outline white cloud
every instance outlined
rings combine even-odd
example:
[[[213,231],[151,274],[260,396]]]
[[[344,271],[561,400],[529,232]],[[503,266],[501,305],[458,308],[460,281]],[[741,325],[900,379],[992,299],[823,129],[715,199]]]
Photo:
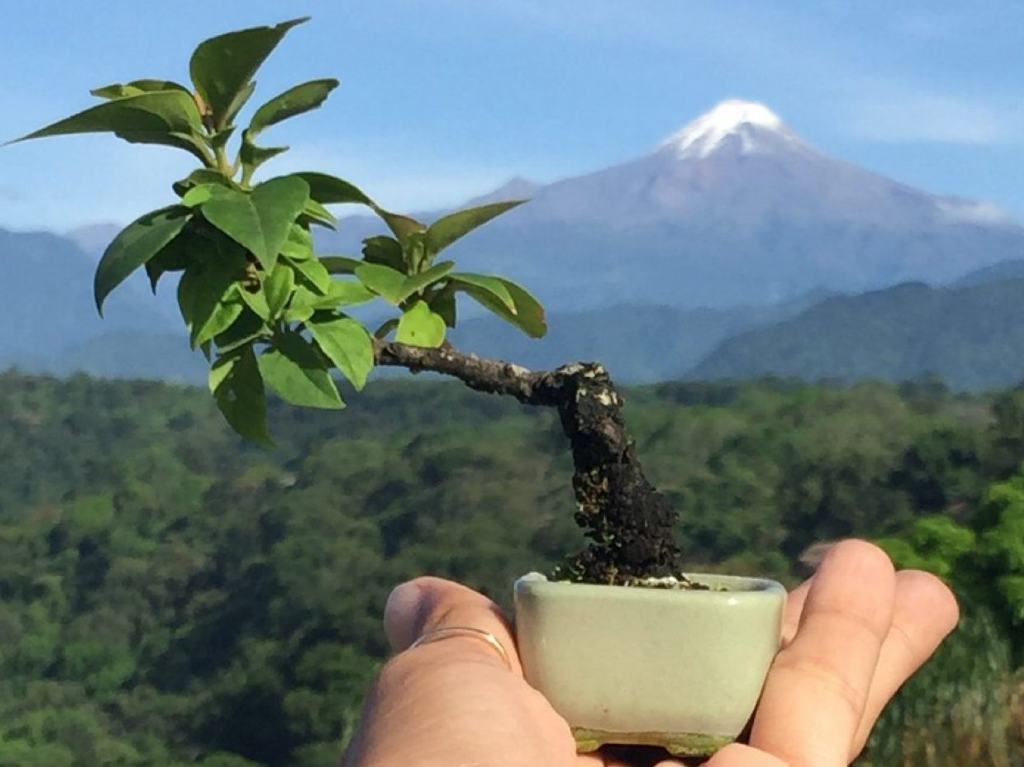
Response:
[[[1009,224],[1014,223],[1014,217],[1002,207],[992,202],[979,202],[949,198],[938,200],[939,209],[951,219],[970,223],[993,224]]]

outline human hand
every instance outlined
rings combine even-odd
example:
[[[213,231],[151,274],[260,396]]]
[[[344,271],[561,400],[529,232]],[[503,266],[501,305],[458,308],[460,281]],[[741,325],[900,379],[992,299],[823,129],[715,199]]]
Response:
[[[845,541],[831,548],[814,577],[790,593],[783,627],[783,646],[770,671],[751,731],[750,745],[732,744],[713,756],[704,767],[846,767],[860,751],[885,704],[957,624],[958,608],[950,591],[933,575],[911,570],[896,572],[881,549],[861,541]],[[538,692],[525,683],[507,622],[491,601],[463,586],[434,578],[419,578],[394,590],[385,611],[385,630],[397,655],[386,664],[367,700],[363,722],[342,764],[348,767],[628,767],[640,763],[615,750],[578,755],[568,726]],[[408,649],[418,637],[443,627],[468,626],[491,632],[508,651],[511,672],[496,649],[472,636],[455,636]],[[658,767],[683,764],[675,759],[660,759]]]

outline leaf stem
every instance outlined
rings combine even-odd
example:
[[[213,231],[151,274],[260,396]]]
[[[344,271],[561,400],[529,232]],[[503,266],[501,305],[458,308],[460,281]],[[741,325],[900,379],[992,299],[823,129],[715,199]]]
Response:
[[[220,171],[225,177],[229,178],[233,177],[232,167],[225,150],[224,146],[219,146],[215,149],[216,165],[216,169]]]

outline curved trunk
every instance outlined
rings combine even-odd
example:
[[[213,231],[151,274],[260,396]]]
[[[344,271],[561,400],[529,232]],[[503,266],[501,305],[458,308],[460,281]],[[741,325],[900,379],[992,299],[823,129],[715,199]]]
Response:
[[[549,371],[531,371],[518,365],[459,352],[447,345],[433,349],[378,341],[375,348],[377,365],[405,367],[413,372],[432,371],[457,378],[477,391],[512,396],[525,404],[558,408],[563,430],[570,442],[574,465],[573,486],[577,503],[575,518],[589,540],[588,548],[567,560],[556,573],[558,577],[594,583],[625,583],[639,578],[682,575],[681,552],[673,534],[679,517],[666,498],[656,490],[645,477],[625,427],[622,411],[623,400],[604,367],[595,363],[574,363]]]

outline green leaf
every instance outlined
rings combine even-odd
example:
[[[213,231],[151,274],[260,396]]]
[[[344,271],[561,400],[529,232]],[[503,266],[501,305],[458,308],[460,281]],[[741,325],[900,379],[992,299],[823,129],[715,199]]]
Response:
[[[446,332],[446,325],[443,318],[432,311],[427,303],[421,300],[416,302],[412,307],[404,312],[398,323],[396,337],[396,341],[413,346],[434,348],[438,347],[443,343]]]
[[[377,214],[387,225],[400,242],[404,245],[411,236],[425,233],[427,229],[426,225],[411,217],[390,212],[379,207],[374,204],[373,209]]]
[[[404,301],[415,293],[420,291],[444,278],[447,274],[451,272],[455,265],[454,261],[447,261],[436,265],[418,274],[408,276],[403,283],[401,291],[400,301]]]
[[[211,199],[202,206],[203,215],[208,221],[251,252],[268,272],[272,270],[292,224],[303,209],[308,197],[308,187],[305,182],[294,176],[283,176],[260,184],[249,194],[230,190]]]
[[[355,274],[365,286],[396,306],[417,292],[441,279],[454,268],[454,262],[443,262],[419,274],[407,276],[401,272],[388,266],[372,263],[364,263],[355,268]]]
[[[192,340],[193,346],[201,346],[214,339],[214,337],[230,329],[243,312],[244,306],[235,293],[213,306],[204,323],[196,326],[196,331]]]
[[[187,270],[179,283],[178,298],[183,317],[190,331],[190,341],[194,348],[228,329],[244,310],[237,282],[245,276],[245,259],[237,252],[221,252],[215,256]]]
[[[242,286],[238,290],[238,295],[249,308],[253,312],[264,321],[269,321],[271,317],[270,307],[267,302],[266,296],[262,288],[255,291]]]
[[[258,360],[259,368],[265,382],[284,400],[295,405],[339,410],[344,404],[331,377],[324,359],[318,351],[298,333],[288,332],[278,336],[273,347],[261,355]]]
[[[310,319],[317,310],[316,302],[324,298],[300,284],[294,290],[291,301],[286,308],[282,318],[285,322],[298,322],[303,323]]]
[[[295,274],[289,265],[279,262],[271,273],[264,279],[263,288],[271,319],[276,319],[281,313],[291,297],[295,280]]]
[[[494,278],[501,281],[511,297],[515,307],[515,311],[510,311],[507,306],[490,291],[470,284],[463,283],[457,286],[495,314],[535,338],[543,337],[547,330],[544,310],[538,301],[520,286],[503,278]]]
[[[146,262],[145,269],[150,281],[151,288],[155,294],[158,281],[164,273],[180,271],[184,271],[190,264],[194,263],[215,251],[216,246],[207,238],[197,231],[194,226],[186,226],[177,236],[168,243],[152,258]]]
[[[188,94],[178,91],[150,92],[103,103],[42,128],[16,140],[20,141],[51,136],[99,132],[129,133],[146,132],[159,132],[163,133],[201,131],[201,120],[194,101]]]
[[[456,327],[457,309],[454,290],[450,283],[428,300],[431,310],[443,318],[447,327],[452,328]]]
[[[317,172],[300,172],[293,175],[303,179],[309,185],[311,198],[322,204],[343,204],[348,203],[374,206],[372,200],[354,185],[342,179],[330,175]]]
[[[412,233],[407,237],[403,243],[404,260],[407,265],[407,273],[414,274],[421,272],[425,266],[428,266],[432,255],[428,253],[425,240],[425,235],[422,233]]]
[[[237,433],[246,438],[268,446],[272,445],[267,426],[267,409],[264,385],[252,347],[244,347],[228,356],[219,358],[210,374],[210,385],[219,408],[227,421]]]
[[[318,259],[331,274],[354,274],[356,269],[365,263],[361,260],[343,256],[322,256]]]
[[[373,299],[377,296],[361,284],[356,282],[337,280],[332,280],[331,284],[323,297],[317,300],[317,308],[333,308],[339,306],[348,306],[361,304]]]
[[[94,276],[94,295],[97,308],[101,315],[103,302],[110,292],[133,272],[152,258],[182,231],[189,219],[189,209],[176,205],[160,209],[146,214],[133,222],[120,232],[106,249]]]
[[[215,132],[208,137],[209,144],[216,150],[220,150],[225,148],[228,142],[235,131],[235,127],[234,126]]]
[[[231,124],[239,112],[249,100],[255,91],[256,85],[256,81],[250,81],[243,89],[238,92],[229,105],[223,117],[223,125],[228,126]]]
[[[285,146],[279,147],[260,147],[253,142],[250,132],[246,129],[243,133],[239,156],[242,163],[246,169],[247,177],[251,176],[253,172],[265,162],[287,151],[289,147]]]
[[[332,283],[332,279],[326,268],[322,265],[318,259],[312,258],[291,263],[296,271],[300,280],[311,286],[318,292],[322,294],[327,292],[330,288]]]
[[[533,338],[543,337],[547,331],[546,318],[544,308],[535,297],[516,283],[502,278],[502,282],[511,294],[516,307],[516,324]]]
[[[192,172],[185,178],[175,182],[172,186],[175,193],[182,197],[191,189],[202,184],[216,184],[238,190],[237,185],[217,170],[208,168],[200,168]]]
[[[502,279],[496,277],[471,273],[456,273],[451,275],[451,281],[457,286],[470,286],[486,291],[499,301],[511,312],[516,312],[516,306],[511,294]]]
[[[184,271],[188,263],[184,258],[181,252],[177,250],[169,250],[165,249],[145,263],[145,269],[153,294],[156,294],[159,280],[166,273],[180,271]]]
[[[201,119],[195,103],[190,95],[181,91],[172,90],[144,93],[105,102],[52,124],[9,143],[58,135],[110,132],[131,143],[161,144],[185,149],[206,164],[209,160],[209,154],[198,137],[202,131]]]
[[[526,202],[526,200],[517,200],[489,204],[455,212],[439,219],[429,226],[426,232],[426,238],[427,246],[432,253],[436,254],[466,234],[505,212]]]
[[[322,351],[352,384],[358,390],[362,389],[374,364],[373,344],[368,333],[360,323],[350,318],[329,315],[322,320],[315,317],[306,326]]]
[[[402,245],[394,238],[382,235],[364,238],[362,251],[365,262],[380,264],[404,272],[406,267]]]
[[[355,275],[365,286],[391,303],[397,305],[402,301],[403,289],[406,278],[405,274],[392,268],[383,265],[370,263],[364,263],[355,268]]]
[[[222,184],[214,183],[203,183],[191,187],[182,197],[181,201],[182,205],[192,208],[200,207],[210,200],[218,197],[223,198],[232,199],[232,195],[240,194],[235,190]]]
[[[296,287],[293,296],[292,301],[284,315],[285,320],[305,322],[316,310],[334,309],[343,306],[350,306],[360,304],[376,298],[375,294],[358,282],[339,281],[332,281],[325,292],[321,295],[301,285]]]
[[[221,129],[227,122],[231,111],[247,89],[256,71],[291,28],[309,19],[299,18],[270,27],[256,27],[228,33],[204,41],[195,49],[190,62],[190,74],[197,91],[207,105],[213,118],[214,128]]]
[[[334,230],[336,223],[336,219],[330,211],[320,203],[311,198],[307,203],[303,213],[318,223],[323,225]]]
[[[208,374],[208,387],[211,394],[215,394],[217,390],[223,383],[233,368],[237,361],[237,357],[227,356],[220,356],[211,368]]]
[[[172,90],[178,90],[191,95],[186,87],[171,81],[151,79],[140,79],[123,84],[113,84],[91,90],[91,95],[108,99],[117,99],[149,92]]]
[[[291,117],[318,108],[339,84],[337,79],[321,79],[307,82],[293,87],[273,98],[258,109],[251,119],[248,131],[253,137],[266,128]]]
[[[213,338],[221,354],[229,352],[243,345],[264,337],[268,337],[270,333],[269,329],[262,319],[250,310],[244,310],[239,318],[226,330]]]
[[[313,255],[313,239],[311,233],[304,227],[298,224],[291,224],[286,239],[281,248],[281,254],[296,262],[311,259]]]

